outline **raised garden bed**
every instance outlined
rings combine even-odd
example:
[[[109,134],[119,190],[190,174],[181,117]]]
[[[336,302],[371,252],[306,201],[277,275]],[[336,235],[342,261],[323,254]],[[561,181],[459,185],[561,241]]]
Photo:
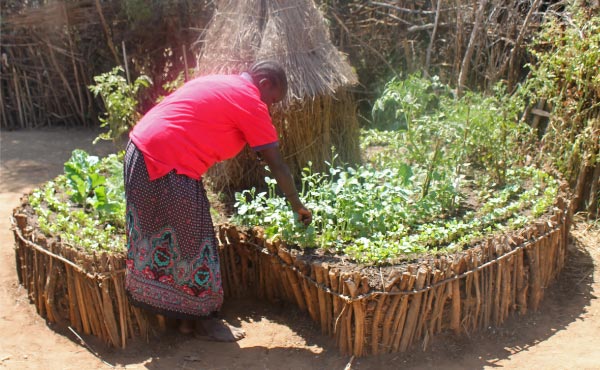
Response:
[[[219,230],[219,238],[222,244],[224,286],[227,296],[237,296],[249,292],[272,301],[282,299],[295,304],[321,326],[322,332],[335,338],[341,352],[358,356],[391,352],[405,351],[412,345],[421,341],[425,349],[433,337],[443,331],[451,330],[459,335],[502,324],[513,313],[525,314],[528,309],[537,311],[546,289],[564,266],[568,232],[571,216],[568,203],[563,197],[559,197],[554,211],[521,230],[487,239],[470,249],[448,256],[423,258],[403,265],[380,267],[359,266],[336,257],[300,252],[281,243],[268,243],[259,227],[242,233],[235,227],[222,225]]]
[[[561,191],[553,208],[535,222],[515,231],[489,238],[466,250],[440,257],[430,256],[393,266],[361,266],[334,255],[293,249],[278,241],[268,242],[261,228],[244,229],[224,224],[218,226],[222,275],[226,297],[236,297],[249,294],[273,301],[283,300],[295,304],[322,328],[323,333],[333,337],[341,352],[359,356],[406,350],[419,341],[425,348],[436,334],[448,330],[460,334],[500,325],[513,313],[521,314],[538,308],[546,289],[564,266],[568,232],[571,220],[570,203]],[[144,337],[160,324],[156,318],[130,305],[124,290],[125,255],[120,254],[84,253],[56,238],[47,238],[39,231],[25,196],[22,205],[14,210],[13,216],[16,245],[16,264],[19,281],[26,289],[39,314],[51,322],[64,322],[80,332],[97,336],[111,346],[125,347],[129,338],[140,336]]]
[[[467,333],[503,323],[509,315],[538,309],[545,289],[563,268],[571,215],[567,186],[545,171],[533,165],[535,161],[519,152],[532,142],[532,131],[518,123],[519,104],[510,104],[505,96],[487,97],[470,94],[457,100],[439,81],[411,77],[404,81],[392,80],[374,107],[374,118],[382,118],[389,127],[365,131],[361,144],[366,160],[353,166],[334,163],[335,153],[325,172],[314,172],[309,162],[302,172],[300,198],[313,213],[313,223],[307,227],[297,222],[284,199],[276,195],[275,180],[266,177],[267,191],[249,189],[236,195],[235,214],[228,220],[247,227],[222,224],[217,226],[225,298],[251,294],[273,302],[286,301],[296,305],[322,328],[323,333],[333,337],[342,352],[358,356],[405,350],[420,342],[425,349],[435,335],[443,331]],[[17,266],[20,282],[25,286],[40,315],[51,321],[65,321],[77,330],[100,337],[109,345],[125,347],[129,337],[146,336],[162,322],[129,304],[124,291],[125,242],[124,233],[125,206],[122,176],[122,158],[115,154],[101,160],[76,149],[61,175],[26,197],[14,213]]]

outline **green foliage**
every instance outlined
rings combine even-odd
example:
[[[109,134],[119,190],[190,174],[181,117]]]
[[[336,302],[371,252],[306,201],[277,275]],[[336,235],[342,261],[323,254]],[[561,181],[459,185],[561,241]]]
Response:
[[[600,18],[595,11],[573,4],[562,14],[547,14],[545,23],[530,49],[537,61],[528,65],[531,71],[527,81],[518,89],[517,98],[529,101],[533,104],[539,101],[545,101],[552,111],[550,121],[544,133],[542,159],[549,159],[572,181],[576,178],[582,166],[593,166],[599,163],[598,121],[600,121]]]
[[[133,84],[129,84],[126,79],[122,76],[123,70],[119,65],[111,71],[94,77],[95,85],[88,86],[95,96],[100,95],[104,103],[106,110],[104,117],[98,117],[101,123],[101,127],[108,127],[108,131],[99,135],[95,142],[100,139],[117,141],[132,128],[140,117],[140,115],[137,111],[138,102],[137,95],[141,88],[150,86],[151,82],[147,76],[143,75],[137,78]]]
[[[388,83],[384,92],[374,105],[374,116],[377,115],[376,126],[379,130],[399,129],[399,136],[393,149],[402,153],[403,159],[411,163],[427,164],[429,171],[429,177],[459,176],[465,165],[488,169],[494,177],[496,182],[503,183],[506,170],[512,164],[521,160],[519,147],[525,142],[529,142],[531,134],[528,126],[518,124],[518,112],[521,107],[507,97],[503,89],[499,85],[494,96],[485,96],[471,92],[457,99],[450,92],[450,88],[440,83],[437,78],[426,79],[416,75],[411,75],[404,81],[393,80]]]
[[[500,188],[482,186],[478,195],[479,209],[470,210],[463,214],[448,214],[451,202],[456,197],[464,197],[457,188],[436,187],[424,198],[417,183],[419,169],[406,165],[378,170],[371,165],[365,165],[357,168],[330,166],[328,173],[313,173],[309,167],[303,171],[301,198],[305,205],[313,211],[313,222],[307,229],[295,220],[293,212],[286,206],[284,198],[275,196],[275,183],[271,178],[266,179],[270,191],[258,193],[253,189],[236,194],[237,213],[232,220],[237,223],[249,226],[264,226],[267,237],[281,239],[304,248],[318,247],[347,255],[359,262],[379,264],[390,263],[427,251],[453,251],[471,244],[483,235],[507,229],[520,227],[547,211],[556,198],[558,187],[556,180],[539,170],[532,168],[508,169],[506,175],[510,185]],[[491,182],[484,172],[479,177],[481,184]],[[527,185],[533,179],[534,185],[525,191]]]
[[[381,96],[374,102],[372,110],[372,117],[376,127],[383,129],[389,129],[393,130],[402,129],[410,129],[415,118],[429,114],[432,110],[436,110],[441,96],[450,96],[450,90],[447,86],[440,83],[439,78],[435,77],[430,79],[422,78],[419,73],[408,76],[405,80],[394,78],[386,83],[384,91]]]
[[[91,250],[101,250],[122,251],[124,247],[124,230],[125,208],[123,178],[123,153],[110,155],[102,159],[92,156],[81,150],[74,150],[71,158],[65,164],[65,173],[54,180],[47,183],[41,188],[34,190],[29,198],[30,205],[34,208],[38,218],[38,224],[43,232],[52,235],[58,235],[68,243]]]
[[[521,226],[547,211],[554,201],[558,190],[558,183],[540,170],[521,167],[518,147],[529,135],[528,127],[516,125],[518,105],[508,100],[500,88],[495,96],[487,97],[472,93],[456,100],[436,79],[427,80],[412,75],[405,81],[390,81],[382,97],[375,105],[380,129],[363,130],[361,146],[369,161],[361,166],[351,167],[330,163],[327,173],[314,173],[309,165],[303,172],[300,196],[304,204],[313,211],[313,224],[307,228],[296,222],[284,199],[275,196],[275,182],[267,177],[269,192],[256,193],[254,189],[236,194],[237,211],[233,221],[249,226],[262,225],[268,238],[280,238],[304,248],[318,247],[347,255],[359,262],[380,264],[390,263],[428,251],[454,251],[470,244],[487,234]],[[466,207],[460,201],[468,197],[478,206],[473,209]]]

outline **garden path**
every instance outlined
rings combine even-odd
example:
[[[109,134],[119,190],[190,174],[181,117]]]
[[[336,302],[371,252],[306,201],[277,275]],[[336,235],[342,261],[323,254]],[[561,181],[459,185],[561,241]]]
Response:
[[[274,306],[251,300],[226,302],[223,312],[225,318],[247,330],[247,337],[236,343],[214,343],[192,338],[184,338],[171,331],[149,342],[135,341],[125,350],[107,349],[91,337],[83,337],[84,344],[69,330],[46,322],[37,315],[34,307],[29,303],[25,290],[18,285],[14,260],[14,241],[10,227],[9,216],[23,194],[62,172],[62,166],[76,147],[104,156],[113,149],[107,142],[95,146],[90,143],[97,133],[87,130],[48,129],[31,131],[0,132],[0,369],[109,369],[113,366],[117,368],[178,369],[405,369],[480,369],[498,367],[525,369],[600,369],[600,299],[600,224],[593,227],[582,222],[574,223],[567,266],[557,283],[548,289],[540,311],[520,317],[514,316],[502,327],[458,338],[451,335],[436,338],[427,353],[416,348],[409,354],[393,354],[377,357],[354,359],[339,354],[330,339],[322,335],[303,313],[290,306]]]

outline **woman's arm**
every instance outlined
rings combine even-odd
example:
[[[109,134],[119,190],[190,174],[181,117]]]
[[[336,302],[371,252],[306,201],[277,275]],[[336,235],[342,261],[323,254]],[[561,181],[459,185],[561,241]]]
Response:
[[[300,200],[292,177],[288,167],[283,160],[278,147],[271,147],[259,151],[260,155],[269,167],[278,185],[290,203],[294,212],[298,214],[299,220],[306,225],[310,224],[312,220],[312,213],[304,206]]]

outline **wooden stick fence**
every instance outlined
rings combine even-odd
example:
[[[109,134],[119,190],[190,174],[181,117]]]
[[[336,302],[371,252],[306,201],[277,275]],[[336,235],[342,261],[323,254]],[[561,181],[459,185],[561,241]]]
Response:
[[[358,356],[406,351],[421,340],[424,350],[437,333],[450,330],[459,335],[502,324],[512,313],[524,314],[529,309],[537,311],[545,290],[564,266],[567,241],[571,218],[570,203],[560,195],[551,214],[517,232],[491,238],[470,249],[451,256],[442,256],[404,267],[396,266],[386,268],[385,276],[380,268],[380,282],[375,283],[356,266],[341,265],[330,258],[314,256],[290,249],[281,241],[267,241],[260,227],[243,231],[231,225],[219,225],[217,234],[220,248],[221,272],[226,297],[239,297],[250,294],[273,302],[282,300],[295,304],[320,326],[323,334],[333,337],[341,352]],[[13,227],[16,243],[16,264],[19,281],[26,289],[39,314],[50,321],[67,323],[78,332],[97,336],[112,346],[125,348],[129,338],[140,336],[147,337],[159,323],[156,317],[130,305],[124,290],[125,256],[105,253],[88,255],[58,241],[40,236],[28,217],[17,208],[14,212]]]
[[[334,337],[339,348],[344,353],[359,356],[392,352],[404,352],[420,340],[426,349],[433,337],[445,330],[452,330],[458,335],[502,324],[514,311],[521,314],[538,309],[545,290],[564,266],[568,232],[571,218],[569,203],[559,197],[556,208],[547,220],[540,221],[514,234],[491,238],[475,247],[452,256],[445,256],[392,271],[379,287],[373,288],[365,275],[355,271],[348,272],[333,264],[296,253],[281,242],[269,243],[258,228],[242,234],[236,227],[223,225],[219,230],[219,241],[229,263],[222,264],[226,295],[239,296],[250,292],[259,297],[274,301],[282,299],[295,304],[321,326],[323,333]]]
[[[81,252],[72,247],[54,240],[50,240],[34,232],[32,225],[28,225],[27,215],[16,213],[14,217],[15,224],[13,230],[15,234],[16,246],[15,252],[18,280],[28,291],[30,299],[41,316],[52,322],[66,323],[78,332],[102,338],[107,344],[117,347],[125,347],[127,338],[135,336],[148,336],[149,322],[153,319],[128,303],[124,288],[124,276],[125,260],[123,255],[105,253],[89,255]]]

